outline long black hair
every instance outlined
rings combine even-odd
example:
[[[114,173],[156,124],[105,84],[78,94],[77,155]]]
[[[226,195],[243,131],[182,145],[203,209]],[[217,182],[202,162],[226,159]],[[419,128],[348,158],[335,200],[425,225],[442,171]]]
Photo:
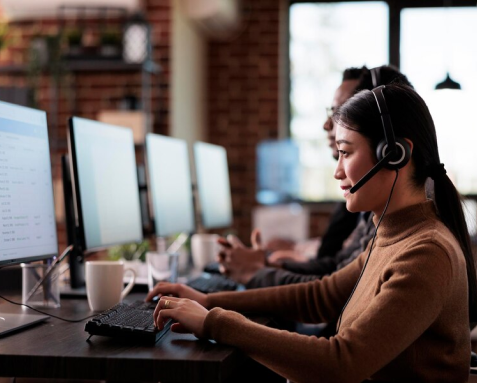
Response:
[[[457,239],[464,254],[466,262],[469,292],[469,313],[471,322],[477,321],[477,282],[474,257],[472,251],[469,234],[465,219],[460,196],[454,185],[445,172],[440,160],[434,123],[427,106],[424,101],[411,87],[400,84],[387,85],[383,91],[391,118],[395,136],[409,138],[414,144],[412,154],[414,167],[413,182],[418,187],[423,187],[429,177],[434,178],[434,200],[439,217]],[[372,92],[368,90],[363,90],[352,97],[337,110],[333,117],[334,122],[363,135],[370,141],[371,147],[376,148],[378,144],[384,137],[382,125],[376,101]]]

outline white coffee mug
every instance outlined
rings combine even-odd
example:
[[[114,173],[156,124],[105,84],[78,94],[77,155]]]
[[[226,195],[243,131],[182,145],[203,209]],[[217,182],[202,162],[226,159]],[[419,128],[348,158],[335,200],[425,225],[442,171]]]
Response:
[[[191,249],[193,262],[196,269],[203,270],[204,266],[209,263],[217,261],[217,257],[220,250],[220,246],[217,241],[220,235],[214,234],[194,234],[191,239]]]
[[[85,274],[87,297],[89,305],[92,311],[104,311],[119,303],[131,290],[135,283],[136,275],[133,269],[128,268],[124,269],[124,263],[120,261],[88,261],[86,264]],[[123,279],[126,272],[131,273],[131,278],[127,286],[123,289],[124,284]]]

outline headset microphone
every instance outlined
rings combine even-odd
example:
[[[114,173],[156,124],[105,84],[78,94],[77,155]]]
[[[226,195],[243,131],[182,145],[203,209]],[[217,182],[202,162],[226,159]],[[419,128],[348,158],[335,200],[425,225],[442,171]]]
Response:
[[[370,170],[353,186],[350,188],[349,192],[352,194],[359,190],[365,184],[380,170],[388,163],[395,153],[395,151],[392,151],[387,153],[384,158],[383,158]]]

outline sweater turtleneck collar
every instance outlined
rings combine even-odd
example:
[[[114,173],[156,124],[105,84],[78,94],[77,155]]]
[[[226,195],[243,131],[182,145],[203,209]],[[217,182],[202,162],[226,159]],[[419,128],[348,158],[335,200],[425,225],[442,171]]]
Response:
[[[376,242],[376,246],[387,246],[402,240],[413,233],[430,219],[438,219],[433,200],[428,200],[425,202],[413,205],[407,207],[392,213],[385,215],[379,227]],[[375,226],[376,226],[380,218],[374,215],[373,220]]]

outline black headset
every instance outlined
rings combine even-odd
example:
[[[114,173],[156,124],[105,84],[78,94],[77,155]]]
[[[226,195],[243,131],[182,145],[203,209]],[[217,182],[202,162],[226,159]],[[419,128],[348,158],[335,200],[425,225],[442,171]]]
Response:
[[[380,79],[380,67],[370,69],[374,89],[372,91],[376,101],[381,118],[385,139],[380,141],[377,146],[376,153],[378,163],[372,168],[350,189],[350,193],[354,193],[358,190],[376,174],[380,170],[384,167],[391,170],[396,170],[405,166],[409,161],[411,157],[411,149],[408,142],[400,137],[396,138],[394,134],[392,123],[383,92],[385,85],[378,86]]]

